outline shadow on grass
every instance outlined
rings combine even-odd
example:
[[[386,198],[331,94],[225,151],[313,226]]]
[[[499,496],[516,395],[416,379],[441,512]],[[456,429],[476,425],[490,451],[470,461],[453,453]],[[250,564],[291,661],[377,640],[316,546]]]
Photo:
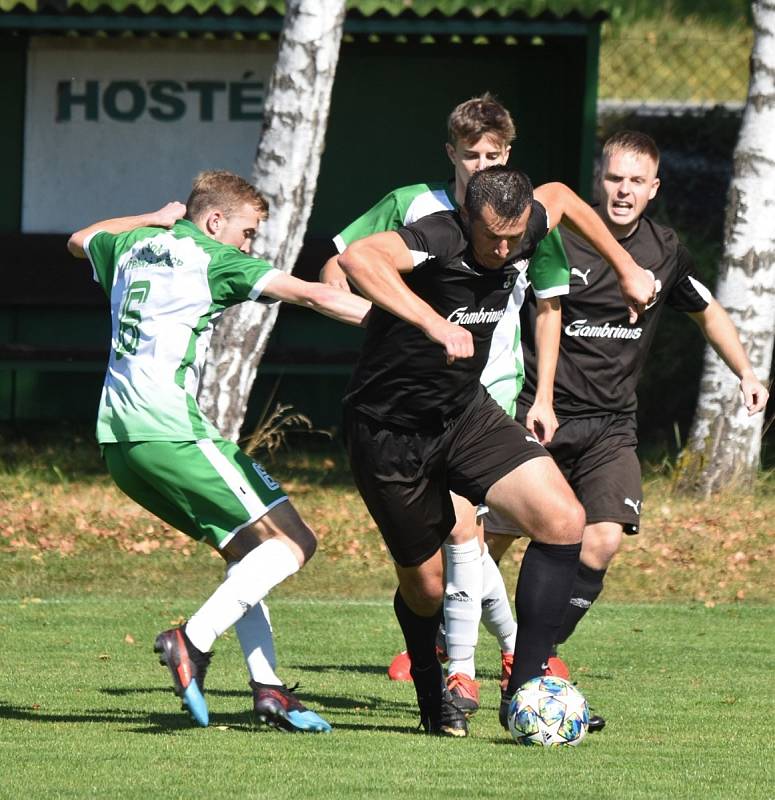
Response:
[[[493,745],[500,746],[506,745],[511,747],[520,746],[524,745],[519,745],[513,740],[508,732],[504,731],[503,736],[495,737],[485,737],[485,739],[488,743]]]
[[[64,713],[48,713],[44,711],[27,707],[20,707],[0,701],[0,719],[34,722],[55,723],[69,723],[73,724],[102,722],[103,723],[135,723],[150,722],[158,731],[187,729],[192,727],[192,723],[182,713],[168,714],[144,714],[124,709],[110,709],[90,712]],[[147,732],[153,732],[147,729],[143,729]]]
[[[185,712],[144,714],[126,709],[111,709],[96,711],[81,711],[73,713],[48,713],[42,710],[18,706],[0,701],[0,719],[27,722],[55,724],[91,724],[96,723],[130,725],[126,730],[131,733],[159,735],[170,734],[199,728],[188,717]],[[275,732],[276,728],[256,722],[251,711],[232,713],[219,713],[210,711],[210,728],[227,728],[232,731],[252,734],[257,733]],[[385,732],[411,734],[416,733],[416,726],[385,725],[365,720],[359,723],[339,722],[334,723],[334,730]],[[363,702],[356,704],[342,703],[342,698],[316,698],[314,702],[330,709],[341,708],[357,709],[363,707]],[[406,711],[406,705],[381,703],[378,710],[383,713],[392,713]],[[123,693],[128,694],[145,690],[131,690]],[[239,694],[230,692],[220,692],[226,695]]]
[[[306,692],[300,687],[302,691],[294,692],[302,702],[311,706],[324,708],[329,710],[350,711],[356,710],[377,711],[388,714],[396,714],[413,713],[417,710],[413,703],[393,702],[386,702],[383,697],[371,696],[362,696],[355,698]],[[120,697],[154,693],[171,694],[171,689],[159,687],[147,688],[130,687],[124,688],[110,687],[100,689],[100,693],[115,697]],[[207,689],[206,694],[208,698],[244,698],[246,702],[250,702],[250,692],[238,690]],[[0,718],[3,713],[0,709]]]
[[[370,675],[386,676],[387,669],[387,665],[337,664],[288,664],[288,669],[295,669],[305,672],[326,673],[324,672],[339,673],[354,673]]]

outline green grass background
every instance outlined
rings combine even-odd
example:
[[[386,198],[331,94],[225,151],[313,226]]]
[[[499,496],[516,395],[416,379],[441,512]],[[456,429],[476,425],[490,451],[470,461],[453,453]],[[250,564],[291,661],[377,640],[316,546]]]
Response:
[[[220,639],[207,681],[212,724],[206,729],[192,728],[151,648],[156,634],[190,615],[222,579],[224,565],[218,557],[152,518],[114,488],[88,434],[43,429],[22,434],[0,430],[0,789],[0,798],[136,797],[149,798],[561,798],[682,798],[763,800],[775,797],[775,746],[771,732],[775,711],[772,585],[774,496],[772,475],[764,475],[753,492],[698,501],[673,493],[669,465],[646,470],[643,531],[628,539],[610,572],[605,592],[562,653],[593,708],[607,718],[607,728],[575,748],[556,751],[517,747],[497,724],[499,657],[494,642],[482,631],[478,659],[483,701],[467,740],[440,740],[416,734],[418,718],[411,686],[389,682],[385,667],[402,645],[391,602],[395,579],[380,539],[353,486],[339,447],[284,450],[264,460],[318,533],[321,547],[312,563],[269,596],[282,678],[335,726],[331,736],[288,735],[253,725],[245,667],[233,632]],[[507,586],[513,592],[520,547],[503,560]]]
[[[151,651],[154,634],[194,608],[192,602],[138,587],[137,597],[71,595],[22,601],[11,596],[2,600],[0,671],[0,797],[123,797],[410,798],[441,797],[502,798],[773,798],[775,749],[770,733],[775,704],[771,683],[775,654],[770,607],[599,604],[565,654],[590,703],[605,713],[609,723],[603,734],[588,736],[579,748],[553,751],[515,746],[497,724],[498,649],[484,632],[480,649],[483,707],[473,719],[468,740],[440,740],[416,734],[417,717],[411,686],[388,681],[384,668],[401,641],[389,602],[283,599],[271,604],[283,679],[301,683],[300,696],[329,719],[335,731],[329,736],[289,735],[253,726],[244,666],[235,637],[220,639],[208,678],[211,727],[192,728],[168,686],[168,676]]]

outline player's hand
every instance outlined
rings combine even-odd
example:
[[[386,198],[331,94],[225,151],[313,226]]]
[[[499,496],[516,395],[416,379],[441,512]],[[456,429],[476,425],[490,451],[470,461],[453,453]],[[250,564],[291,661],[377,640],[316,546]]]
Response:
[[[630,324],[634,324],[640,315],[656,300],[659,289],[658,283],[655,279],[653,272],[636,266],[620,279],[620,290],[628,309]]]
[[[173,226],[175,222],[184,217],[186,212],[186,205],[177,201],[171,201],[154,213],[154,221],[156,225],[160,227],[169,228]]]
[[[351,287],[344,272],[338,264],[336,257],[332,257],[326,262],[321,270],[319,277],[320,282],[351,293]]]
[[[769,397],[769,393],[766,387],[752,373],[744,375],[740,382],[740,388],[743,395],[743,401],[750,417],[751,416],[761,411],[766,407]]]
[[[529,432],[538,440],[540,444],[545,445],[552,441],[554,435],[559,425],[553,409],[551,405],[543,402],[536,401],[527,412],[525,424]]]
[[[431,340],[441,345],[445,349],[446,361],[448,365],[461,358],[468,358],[474,355],[473,337],[467,329],[439,317],[437,320],[432,320],[425,328],[425,334]]]

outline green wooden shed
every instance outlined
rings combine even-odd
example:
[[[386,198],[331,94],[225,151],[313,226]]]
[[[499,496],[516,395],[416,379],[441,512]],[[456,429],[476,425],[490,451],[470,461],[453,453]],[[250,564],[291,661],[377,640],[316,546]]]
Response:
[[[109,326],[107,305],[87,266],[70,258],[64,249],[68,233],[99,218],[143,211],[174,197],[183,199],[197,169],[225,167],[248,175],[259,131],[263,96],[282,23],[283,3],[273,0],[0,0],[0,95],[4,98],[0,130],[4,179],[0,184],[0,420],[66,419],[89,420],[94,416],[104,367]],[[511,110],[519,128],[511,159],[538,183],[557,179],[588,195],[592,178],[601,5],[585,0],[435,0],[350,0],[317,191],[304,247],[294,272],[314,279],[331,237],[389,190],[404,184],[445,178],[450,171],[443,148],[447,113],[459,102],[489,89]],[[361,333],[296,308],[283,308],[261,367],[248,417],[253,423],[269,395],[308,415],[318,427],[337,426],[339,401],[358,348]]]

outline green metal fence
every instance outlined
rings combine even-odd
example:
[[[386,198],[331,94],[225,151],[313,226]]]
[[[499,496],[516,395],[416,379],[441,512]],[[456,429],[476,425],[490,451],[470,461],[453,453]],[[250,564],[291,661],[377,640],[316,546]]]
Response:
[[[744,103],[747,94],[752,33],[749,29],[729,32],[697,29],[685,31],[678,24],[674,31],[650,31],[640,27],[634,31],[624,29],[604,35],[601,46],[599,97],[603,104],[623,102],[679,108],[683,106],[707,106]]]
[[[694,255],[701,278],[713,288],[722,247],[727,193],[733,170],[733,155],[748,89],[752,32],[743,26],[711,27],[690,19],[651,24],[645,23],[604,30],[601,40],[598,101],[598,150],[609,134],[626,127],[651,134],[661,150],[661,188],[648,213],[677,230]],[[658,450],[674,445],[674,429],[685,433],[695,406],[702,361],[703,340],[684,315],[664,314],[639,389],[640,437]],[[681,342],[680,355],[674,343]]]

